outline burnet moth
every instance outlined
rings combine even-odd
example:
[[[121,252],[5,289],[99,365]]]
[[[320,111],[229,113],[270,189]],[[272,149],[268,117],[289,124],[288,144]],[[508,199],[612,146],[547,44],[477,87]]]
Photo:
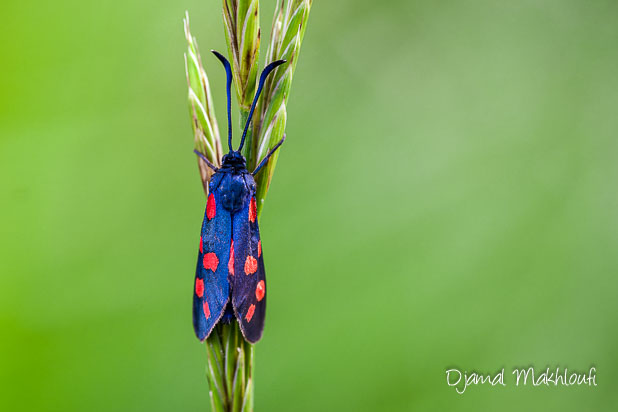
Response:
[[[286,62],[282,59],[271,63],[261,73],[257,90],[244,129],[238,150],[234,151],[232,147],[231,104],[231,89],[232,75],[230,63],[220,53],[212,51],[225,67],[227,78],[227,109],[229,153],[223,156],[221,168],[216,168],[201,152],[195,151],[214,172],[209,183],[209,193],[201,233],[193,296],[193,324],[196,335],[202,342],[208,337],[218,322],[228,323],[237,318],[243,337],[250,343],[256,343],[262,336],[266,309],[266,279],[257,216],[255,176],[284,141],[285,135],[261,161],[252,173],[248,172],[245,159],[241,152],[256,104],[267,76],[278,66]]]

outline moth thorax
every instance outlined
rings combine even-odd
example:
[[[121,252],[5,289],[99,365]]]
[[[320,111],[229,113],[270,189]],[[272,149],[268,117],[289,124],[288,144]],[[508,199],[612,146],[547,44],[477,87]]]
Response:
[[[236,212],[240,210],[248,200],[248,192],[243,175],[229,174],[225,179],[221,188],[222,200],[222,206],[227,210],[231,212]]]

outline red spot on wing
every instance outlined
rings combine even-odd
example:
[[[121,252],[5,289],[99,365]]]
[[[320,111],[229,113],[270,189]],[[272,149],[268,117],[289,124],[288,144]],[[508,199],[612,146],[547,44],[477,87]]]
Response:
[[[251,223],[255,222],[256,218],[257,209],[256,206],[256,202],[254,197],[252,197],[250,202],[249,209],[249,219]]]
[[[228,270],[231,275],[234,275],[234,243],[232,239],[230,249],[230,256],[228,264]]]
[[[199,249],[200,253],[203,253],[203,239],[200,235],[200,242]]]
[[[257,271],[257,261],[253,256],[249,255],[246,259],[244,267],[244,270],[247,276],[254,273]]]
[[[195,287],[195,291],[196,295],[200,298],[203,297],[204,291],[204,283],[203,279],[197,278],[196,279]]]
[[[253,304],[251,304],[246,314],[245,318],[247,322],[250,322],[252,318],[255,311],[255,305]]]
[[[264,280],[260,280],[257,285],[256,287],[256,291],[255,292],[257,300],[260,301],[264,298],[265,292],[265,284]]]
[[[206,318],[207,320],[210,316],[210,313],[209,306],[207,302],[208,301],[204,301],[203,306],[203,311]]]
[[[206,215],[209,221],[215,217],[216,213],[216,204],[215,199],[213,194],[211,193],[208,198],[206,210]]]
[[[217,257],[216,254],[211,252],[204,255],[203,261],[203,265],[206,270],[211,269],[214,273],[218,267],[219,261]]]
[[[262,256],[261,255],[261,240],[258,240],[258,257]]]

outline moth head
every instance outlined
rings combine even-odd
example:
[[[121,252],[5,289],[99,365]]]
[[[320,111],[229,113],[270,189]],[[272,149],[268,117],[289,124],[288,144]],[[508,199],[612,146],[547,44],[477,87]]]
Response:
[[[224,168],[229,167],[237,170],[241,170],[246,169],[246,160],[239,151],[230,151],[228,154],[224,155],[222,159],[223,163],[222,167]]]

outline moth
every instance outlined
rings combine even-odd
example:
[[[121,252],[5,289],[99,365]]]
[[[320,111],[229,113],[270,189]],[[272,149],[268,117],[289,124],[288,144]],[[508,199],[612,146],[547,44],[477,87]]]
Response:
[[[260,339],[263,332],[266,308],[266,282],[262,248],[257,218],[256,191],[255,176],[285,140],[285,135],[261,161],[252,173],[247,170],[246,161],[241,152],[258,99],[268,75],[285,60],[277,60],[266,66],[260,76],[258,87],[246,122],[238,151],[232,149],[231,94],[232,71],[229,61],[218,52],[212,51],[224,66],[226,73],[228,136],[229,153],[223,156],[221,168],[216,168],[200,151],[194,151],[214,172],[209,183],[209,193],[201,233],[193,297],[193,323],[196,336],[203,342],[208,337],[218,322],[228,323],[236,319],[245,340],[253,344]]]

